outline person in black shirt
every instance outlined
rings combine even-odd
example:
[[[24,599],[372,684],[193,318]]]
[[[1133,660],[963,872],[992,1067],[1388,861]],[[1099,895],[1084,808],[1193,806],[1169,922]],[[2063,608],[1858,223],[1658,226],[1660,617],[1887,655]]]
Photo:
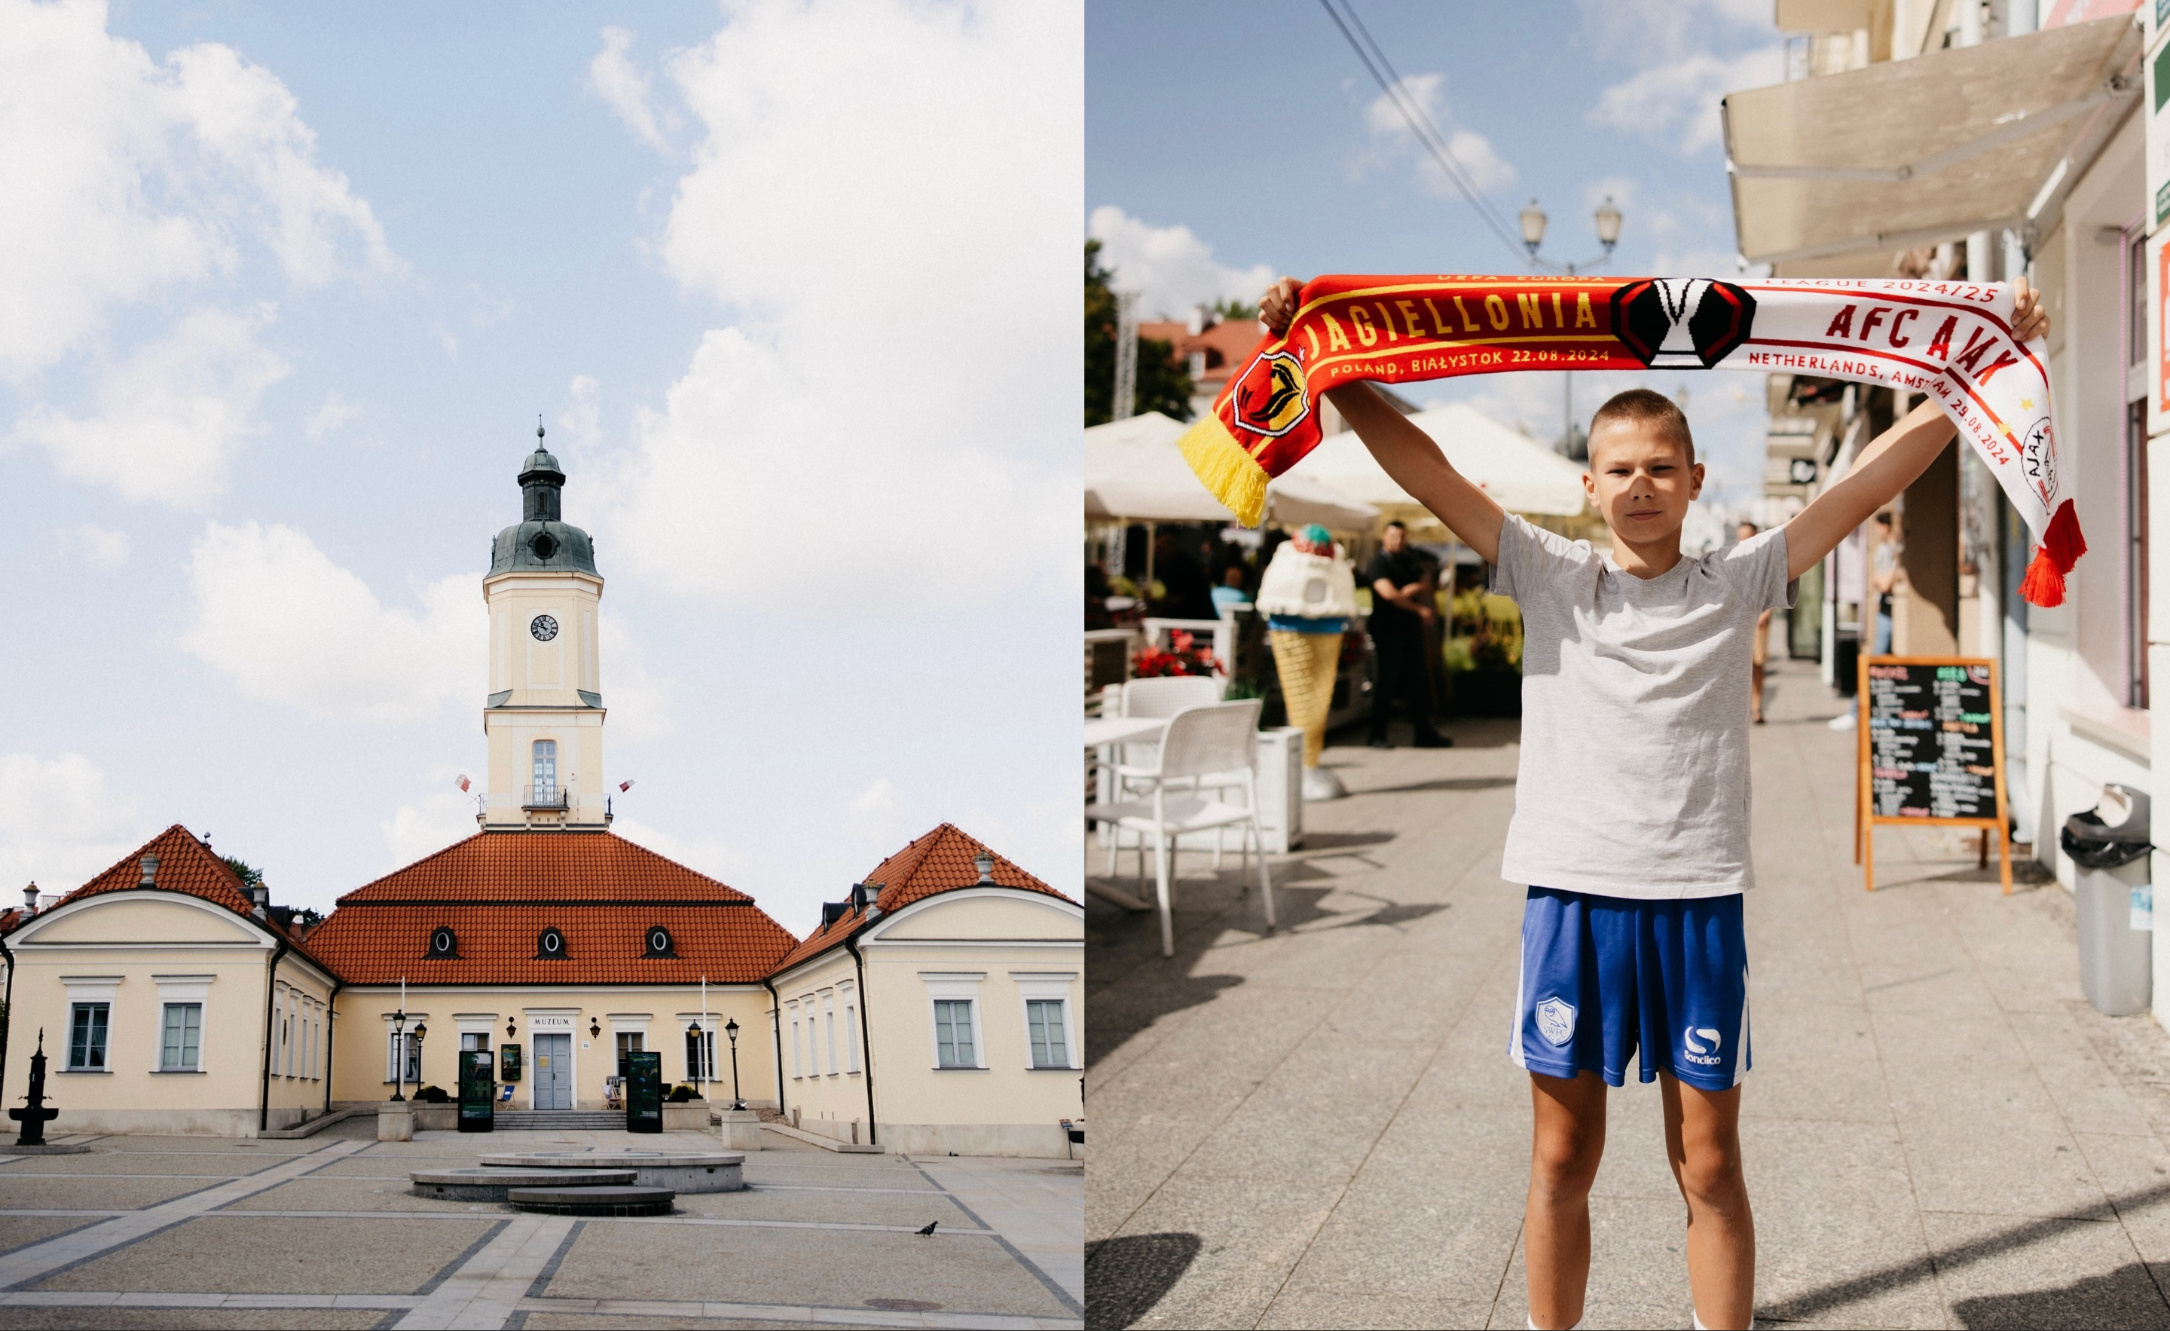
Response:
[[[1363,579],[1373,590],[1373,607],[1368,623],[1378,657],[1378,682],[1372,707],[1370,746],[1382,748],[1392,747],[1388,732],[1392,700],[1398,697],[1407,700],[1417,748],[1450,746],[1451,739],[1438,733],[1432,725],[1429,674],[1424,657],[1425,629],[1436,613],[1431,603],[1433,567],[1408,545],[1405,524],[1390,521],[1382,536],[1382,548],[1366,568]]]

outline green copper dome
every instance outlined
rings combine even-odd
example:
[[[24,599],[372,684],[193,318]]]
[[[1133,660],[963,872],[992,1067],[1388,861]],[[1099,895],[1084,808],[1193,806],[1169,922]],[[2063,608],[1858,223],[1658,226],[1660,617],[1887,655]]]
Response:
[[[526,461],[517,479],[523,491],[523,521],[499,532],[493,542],[490,575],[520,570],[596,572],[592,539],[584,530],[561,521],[561,492],[566,478],[554,456],[540,444],[545,431],[538,425],[538,446]]]

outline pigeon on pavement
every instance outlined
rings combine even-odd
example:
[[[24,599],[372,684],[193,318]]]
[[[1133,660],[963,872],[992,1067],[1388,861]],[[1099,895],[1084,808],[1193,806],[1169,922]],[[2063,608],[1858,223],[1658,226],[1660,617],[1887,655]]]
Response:
[[[926,1226],[916,1231],[919,1235],[924,1236],[932,1235],[935,1231],[939,1222],[931,1222]]]

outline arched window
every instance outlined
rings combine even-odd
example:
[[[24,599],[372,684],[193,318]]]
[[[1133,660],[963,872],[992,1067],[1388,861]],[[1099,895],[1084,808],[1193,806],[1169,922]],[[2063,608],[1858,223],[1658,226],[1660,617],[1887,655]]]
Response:
[[[531,804],[542,805],[555,803],[557,799],[557,744],[555,740],[544,739],[533,742],[533,750]]]
[[[434,928],[429,935],[426,955],[431,958],[449,959],[458,957],[456,934],[450,927],[440,925]]]
[[[567,955],[566,943],[562,931],[555,926],[543,929],[538,937],[536,957],[539,959],[564,959]]]
[[[645,956],[653,958],[669,958],[675,956],[670,933],[666,928],[660,925],[653,925],[645,933]]]

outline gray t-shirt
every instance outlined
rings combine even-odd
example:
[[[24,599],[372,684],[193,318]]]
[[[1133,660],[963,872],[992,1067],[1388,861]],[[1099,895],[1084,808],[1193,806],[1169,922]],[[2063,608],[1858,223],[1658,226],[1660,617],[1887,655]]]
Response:
[[[1798,587],[1786,577],[1787,554],[1783,528],[1678,564],[1655,579],[1636,578],[1582,541],[1570,542],[1510,514],[1503,523],[1494,589],[1518,602],[1524,623],[1522,736],[1515,811],[1508,833],[1501,876],[1513,882],[1617,897],[1664,899],[1731,894],[1753,885],[1749,837],[1750,781],[1748,745],[1752,653],[1757,619],[1764,610],[1792,606]]]

